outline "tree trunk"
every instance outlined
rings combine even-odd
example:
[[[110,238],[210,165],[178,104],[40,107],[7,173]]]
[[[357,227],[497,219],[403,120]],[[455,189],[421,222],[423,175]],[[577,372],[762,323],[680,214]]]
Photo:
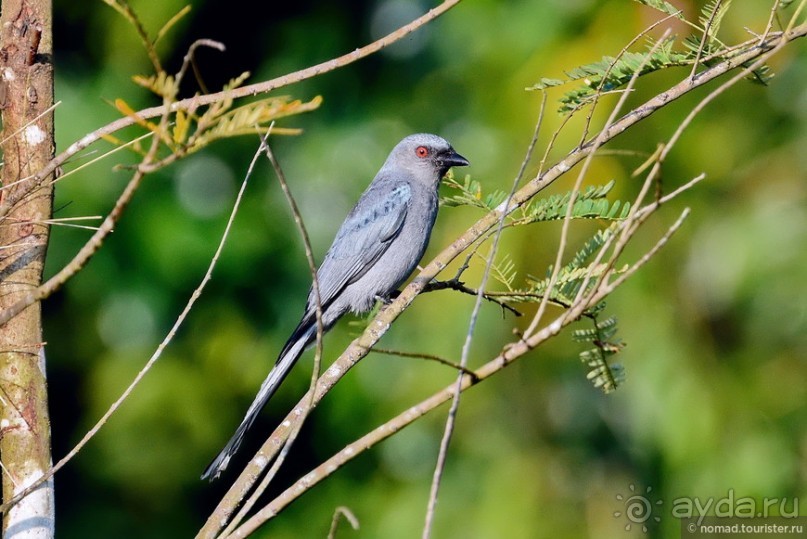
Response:
[[[53,113],[47,110],[53,105],[52,9],[50,0],[3,0],[0,18],[0,112],[3,124],[2,145],[3,162],[1,196],[18,201],[0,222],[0,309],[8,308],[41,282],[52,208],[52,178],[38,179],[36,174],[54,156]],[[42,476],[51,467],[50,430],[47,403],[44,344],[42,337],[40,304],[35,303],[0,328],[0,454],[3,466],[3,499],[7,500]],[[52,537],[54,529],[53,483],[51,479],[3,515],[3,538]]]

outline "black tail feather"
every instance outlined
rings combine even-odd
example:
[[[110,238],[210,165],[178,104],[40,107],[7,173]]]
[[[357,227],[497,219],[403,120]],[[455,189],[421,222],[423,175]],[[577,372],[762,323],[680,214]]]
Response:
[[[250,427],[259,413],[281,384],[305,349],[316,338],[316,326],[311,324],[310,317],[304,317],[285,345],[274,367],[262,384],[260,390],[234,434],[221,451],[206,468],[201,477],[203,479],[214,480],[226,469],[233,455],[237,452],[246,432]]]

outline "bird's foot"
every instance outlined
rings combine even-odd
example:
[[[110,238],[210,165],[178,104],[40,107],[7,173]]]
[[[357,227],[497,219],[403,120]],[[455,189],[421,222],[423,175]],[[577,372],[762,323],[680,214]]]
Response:
[[[400,291],[396,290],[385,296],[379,295],[375,295],[375,299],[385,305],[389,305],[395,299],[400,296]]]

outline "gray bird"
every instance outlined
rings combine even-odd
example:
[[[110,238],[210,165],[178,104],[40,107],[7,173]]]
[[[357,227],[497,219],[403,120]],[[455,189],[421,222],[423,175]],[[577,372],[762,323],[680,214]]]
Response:
[[[384,301],[407,279],[426,249],[438,210],[438,185],[451,166],[466,166],[470,163],[455,151],[445,139],[431,134],[415,134],[405,138],[394,147],[381,169],[343,222],[317,273],[323,327],[327,332],[348,310],[358,314],[368,312],[379,298]],[[215,479],[225,469],[257,415],[277,389],[305,349],[315,342],[317,330],[316,301],[313,288],[309,293],[303,317],[281,351],[274,367],[262,384],[258,393],[234,435],[203,473],[202,479]]]

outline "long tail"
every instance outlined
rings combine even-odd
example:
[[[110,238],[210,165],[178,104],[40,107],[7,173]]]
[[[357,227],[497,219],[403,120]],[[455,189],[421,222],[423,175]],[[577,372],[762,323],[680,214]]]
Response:
[[[231,458],[237,451],[246,432],[250,427],[261,410],[278,388],[307,346],[316,338],[316,324],[312,324],[308,317],[304,317],[283,348],[274,367],[262,384],[255,398],[242,421],[231,438],[221,451],[205,470],[201,477],[203,479],[214,480],[225,470]]]

